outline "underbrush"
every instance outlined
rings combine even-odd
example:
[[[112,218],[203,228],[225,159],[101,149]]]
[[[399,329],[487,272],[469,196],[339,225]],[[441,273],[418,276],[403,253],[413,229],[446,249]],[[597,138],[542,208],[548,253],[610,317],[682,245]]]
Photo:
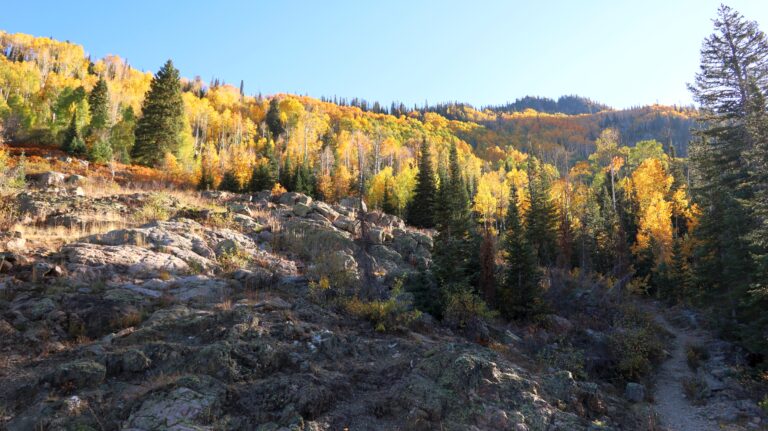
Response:
[[[388,299],[367,301],[362,300],[356,296],[345,300],[343,304],[346,312],[355,317],[365,319],[369,321],[377,332],[394,332],[403,330],[412,326],[421,316],[421,312],[414,309],[410,301],[401,298],[402,290],[402,283],[398,282],[391,292]]]

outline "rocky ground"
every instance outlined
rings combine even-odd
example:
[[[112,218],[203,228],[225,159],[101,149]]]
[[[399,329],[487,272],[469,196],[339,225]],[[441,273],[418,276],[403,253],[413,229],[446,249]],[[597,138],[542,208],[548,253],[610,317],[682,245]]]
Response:
[[[557,293],[580,310],[552,315],[541,328],[521,327],[491,321],[482,339],[448,328],[423,315],[409,326],[378,331],[368,320],[355,317],[317,295],[315,281],[328,277],[335,283],[360,282],[366,272],[368,286],[388,290],[397,280],[431,264],[431,233],[410,229],[398,218],[371,211],[361,217],[353,198],[333,206],[296,193],[252,195],[109,192],[96,193],[88,178],[50,172],[30,177],[30,189],[17,196],[19,224],[0,236],[0,314],[0,427],[10,430],[383,430],[610,430],[661,429],[647,381],[616,380],[604,369],[614,367],[599,354],[618,330],[588,320],[585,310],[601,309],[594,290],[578,289]],[[737,429],[761,429],[762,411],[737,388],[730,347],[721,343],[722,354],[705,359],[703,384],[712,385],[700,400],[734,407],[711,420]],[[565,345],[581,349],[572,355],[559,347]],[[570,356],[582,358],[578,366],[569,366]]]

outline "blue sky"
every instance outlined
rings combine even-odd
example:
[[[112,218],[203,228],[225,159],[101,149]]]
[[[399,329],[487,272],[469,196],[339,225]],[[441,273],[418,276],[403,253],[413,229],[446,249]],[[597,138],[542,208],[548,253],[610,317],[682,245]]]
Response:
[[[95,59],[112,53],[128,59],[134,67],[155,72],[167,58],[172,58],[184,77],[199,75],[207,82],[214,76],[236,85],[243,79],[247,93],[287,92],[322,96],[360,97],[385,103],[398,99],[408,104],[457,100],[479,105],[496,104],[527,95],[554,97],[565,94],[580,94],[619,108],[650,103],[691,104],[685,84],[694,78],[702,39],[712,31],[711,21],[720,2],[715,0],[656,0],[630,1],[566,0],[536,1],[377,1],[246,1],[78,1],[11,1],[2,6],[0,29],[68,40],[81,44]],[[768,31],[768,0],[732,0],[727,3]]]

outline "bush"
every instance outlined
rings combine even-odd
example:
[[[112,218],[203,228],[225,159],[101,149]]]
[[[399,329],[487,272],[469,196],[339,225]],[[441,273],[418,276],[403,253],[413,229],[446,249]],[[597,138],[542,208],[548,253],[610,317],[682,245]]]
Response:
[[[168,195],[164,193],[151,193],[138,211],[134,215],[135,219],[140,222],[159,220],[163,221],[169,219],[171,215],[170,207],[172,198]]]
[[[710,391],[706,383],[698,377],[694,377],[689,379],[685,379],[682,383],[686,398],[694,405],[701,405],[705,404],[705,399],[710,395]]]
[[[652,371],[653,365],[659,362],[663,356],[663,346],[652,329],[645,327],[634,327],[632,328],[620,328],[609,336],[609,348],[616,363],[616,368],[619,376],[627,380],[638,380]]]
[[[411,326],[414,322],[420,318],[421,314],[418,310],[414,310],[410,302],[401,299],[402,287],[402,283],[398,281],[392,291],[389,298],[385,300],[364,301],[357,297],[353,297],[344,303],[344,307],[347,312],[352,315],[359,318],[363,318],[369,321],[377,332],[391,332],[403,330]]]
[[[689,367],[694,370],[698,369],[701,363],[709,359],[709,353],[703,346],[695,344],[688,344],[686,347],[686,356],[687,362]]]
[[[112,147],[108,141],[103,139],[95,142],[91,148],[89,152],[89,158],[92,162],[100,164],[105,164],[113,160],[113,152]]]
[[[444,321],[450,326],[460,329],[466,329],[476,324],[495,317],[495,313],[489,310],[485,302],[476,294],[471,289],[464,287],[459,287],[451,291],[446,295],[444,315]]]
[[[231,272],[241,268],[247,267],[251,263],[252,259],[251,255],[245,251],[239,248],[235,248],[222,253],[217,259],[219,264],[224,272]]]

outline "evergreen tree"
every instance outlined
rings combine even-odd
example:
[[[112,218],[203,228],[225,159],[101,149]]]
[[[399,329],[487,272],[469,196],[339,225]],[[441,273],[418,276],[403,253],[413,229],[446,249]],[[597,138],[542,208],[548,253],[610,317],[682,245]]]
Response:
[[[265,190],[271,190],[275,183],[275,179],[274,174],[271,169],[271,161],[263,161],[265,162],[255,164],[248,188],[252,192],[257,192]]]
[[[471,232],[471,216],[469,200],[460,169],[456,146],[452,145],[450,152],[448,176],[441,188],[439,206],[436,212],[437,218],[437,231],[433,254],[433,272],[443,292],[444,300],[447,305],[451,295],[464,291],[470,288],[476,288],[479,274],[479,258],[480,244]]]
[[[384,186],[384,190],[382,202],[382,208],[383,212],[388,214],[397,215],[398,213],[398,208],[396,203],[394,194],[391,189],[392,187],[391,180],[388,179]]]
[[[526,231],[528,235],[528,242],[534,250],[539,264],[547,267],[555,262],[557,237],[557,211],[549,196],[549,187],[541,171],[540,164],[536,161],[529,164],[529,184],[530,206],[526,215]]]
[[[695,274],[700,284],[707,287],[701,293],[711,301],[716,301],[724,314],[745,321],[746,316],[741,313],[756,277],[749,235],[756,224],[750,204],[755,198],[755,189],[750,183],[750,164],[748,158],[748,150],[757,146],[756,137],[749,129],[751,107],[758,106],[757,111],[765,111],[765,103],[758,100],[768,87],[768,41],[755,22],[747,20],[736,11],[722,5],[714,22],[715,33],[706,38],[701,53],[701,69],[690,88],[696,101],[701,105],[700,118],[703,128],[698,139],[692,143],[690,152],[694,168],[694,185],[695,197],[703,211],[696,233],[698,246],[695,252]]]
[[[68,154],[78,157],[82,157],[87,153],[87,149],[78,129],[77,124],[77,113],[75,112],[65,133],[62,149]]]
[[[286,155],[283,166],[280,172],[279,179],[279,183],[288,191],[295,191],[295,175],[294,171],[292,167],[290,156]]]
[[[271,137],[273,141],[276,141],[285,131],[279,105],[279,100],[276,98],[272,98],[269,104],[269,108],[266,114],[265,121]]]
[[[132,149],[132,157],[135,162],[149,166],[156,166],[162,161],[166,152],[177,156],[182,142],[182,131],[184,123],[184,108],[181,91],[179,72],[169,59],[153,78],[148,92],[143,103],[142,112],[142,117],[138,120],[135,131],[135,143]]]
[[[522,224],[517,202],[517,196],[514,187],[510,194],[510,202],[506,220],[506,228],[504,239],[505,279],[499,294],[498,307],[505,317],[517,319],[530,317],[540,312],[542,306],[540,282],[541,275],[536,263],[536,252],[531,246]]]
[[[219,190],[227,191],[236,193],[241,191],[241,188],[234,173],[231,171],[226,171],[223,176],[221,182],[219,185]]]
[[[92,133],[97,133],[107,128],[109,121],[109,116],[108,112],[109,106],[109,95],[106,81],[102,78],[100,78],[90,93],[88,101],[91,115],[90,128]]]
[[[435,226],[434,214],[436,206],[435,200],[437,191],[431,157],[430,146],[425,137],[422,142],[415,188],[414,196],[407,209],[406,219],[409,225],[424,228],[431,228]]]
[[[97,163],[104,164],[108,163],[113,160],[113,150],[109,142],[105,139],[99,139],[93,144],[88,153],[89,158],[91,162]]]

